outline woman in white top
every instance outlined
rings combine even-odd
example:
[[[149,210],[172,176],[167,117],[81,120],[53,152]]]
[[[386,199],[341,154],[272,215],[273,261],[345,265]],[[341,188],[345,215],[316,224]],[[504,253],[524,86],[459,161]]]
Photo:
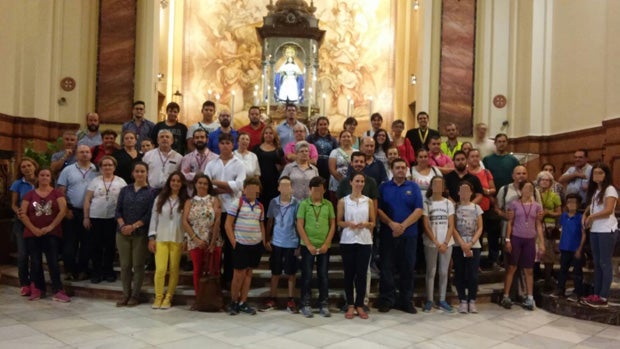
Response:
[[[176,170],[168,178],[162,190],[153,204],[148,236],[149,240],[148,248],[155,256],[156,268],[154,278],[155,301],[152,306],[153,309],[167,309],[171,307],[172,300],[178,281],[180,260],[182,251],[183,235],[181,219],[185,202],[188,196],[185,178],[182,172]],[[164,299],[164,284],[167,270],[169,272],[168,288]]]
[[[359,317],[363,319],[368,319],[368,315],[363,309],[366,290],[368,264],[370,259],[372,242],[372,234],[375,224],[375,213],[372,201],[361,193],[365,183],[365,176],[360,173],[353,176],[350,181],[353,192],[338,201],[337,216],[337,225],[343,229],[341,234],[340,245],[344,268],[345,292],[348,308],[345,314],[345,318],[352,319],[356,310]],[[355,300],[353,296],[354,284],[356,293]]]
[[[253,177],[260,177],[261,172],[256,154],[248,150],[250,143],[250,135],[244,132],[240,132],[238,136],[238,149],[234,151],[234,156],[242,161],[246,170],[246,178]]]
[[[583,300],[586,304],[593,307],[607,307],[609,291],[613,277],[612,259],[617,235],[618,224],[614,213],[618,194],[612,183],[612,175],[609,166],[603,163],[598,163],[593,165],[589,183],[587,199],[588,205],[582,219],[583,228],[590,229],[590,241],[594,263],[594,293]]]
[[[460,202],[456,205],[455,212],[455,227],[453,234],[455,242],[452,255],[454,262],[454,281],[460,302],[458,309],[458,313],[478,313],[476,303],[478,284],[478,277],[481,247],[480,239],[483,231],[483,211],[480,206],[471,202],[474,196],[474,185],[467,181],[462,181],[459,185],[459,194]]]
[[[427,149],[423,148],[417,151],[416,156],[417,163],[416,166],[411,167],[411,180],[415,182],[420,187],[423,197],[426,197],[426,191],[429,187],[432,178],[436,176],[442,176],[441,171],[433,166],[430,165],[429,160],[429,154]]]
[[[114,175],[117,166],[117,162],[114,157],[107,155],[100,160],[99,165],[101,175],[92,179],[87,188],[83,208],[85,212],[83,222],[84,227],[92,231],[92,240],[91,259],[93,267],[91,278],[92,283],[99,283],[104,279],[109,282],[114,282],[116,278],[113,268],[113,262],[115,255],[115,240],[116,228],[115,213],[118,197],[121,189],[127,185],[124,179]]]
[[[446,301],[447,284],[449,273],[449,266],[452,253],[454,222],[454,206],[452,202],[444,197],[445,189],[445,180],[440,175],[432,178],[431,185],[428,189],[426,195],[426,199],[424,203],[424,233],[423,240],[426,265],[426,286],[427,300],[423,308],[423,312],[430,312],[433,305],[433,296],[434,290],[435,274],[438,273],[439,277],[439,300],[438,307],[445,312],[453,312],[452,308]]]

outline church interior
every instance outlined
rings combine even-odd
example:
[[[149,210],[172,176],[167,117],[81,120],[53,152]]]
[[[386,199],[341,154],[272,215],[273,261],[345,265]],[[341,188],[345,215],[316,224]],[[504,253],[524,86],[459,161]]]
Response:
[[[147,120],[164,121],[168,102],[180,104],[179,121],[189,126],[201,120],[201,105],[207,100],[214,101],[217,110],[230,110],[235,129],[248,124],[248,109],[258,105],[264,121],[281,123],[287,101],[299,105],[299,119],[309,123],[318,116],[328,116],[332,135],[340,132],[347,116],[357,119],[359,135],[370,128],[370,114],[381,113],[387,130],[394,120],[404,120],[406,130],[416,128],[416,113],[426,111],[430,117],[429,126],[442,132],[447,123],[456,123],[460,140],[473,140],[475,124],[486,123],[490,139],[500,132],[508,135],[510,151],[521,155],[529,172],[536,174],[546,162],[555,165],[557,177],[573,164],[573,153],[579,149],[588,149],[588,162],[602,161],[611,167],[615,187],[620,188],[620,19],[620,1],[610,0],[174,0],[0,0],[0,136],[0,226],[7,227],[12,223],[7,190],[17,173],[16,165],[28,145],[42,153],[67,130],[85,129],[87,112],[98,112],[102,128],[120,131],[122,123],[131,119],[133,101],[145,101]],[[7,247],[0,247],[0,255],[8,256]]]

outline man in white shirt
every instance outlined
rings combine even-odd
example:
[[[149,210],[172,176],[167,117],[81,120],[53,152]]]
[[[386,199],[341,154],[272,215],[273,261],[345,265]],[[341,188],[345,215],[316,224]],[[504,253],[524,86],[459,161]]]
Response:
[[[223,262],[224,268],[223,279],[225,283],[230,283],[233,275],[232,260],[232,246],[225,232],[225,224],[227,216],[227,212],[234,204],[240,198],[246,176],[245,167],[242,161],[234,156],[233,151],[234,140],[232,134],[228,133],[221,133],[218,137],[218,142],[220,153],[219,158],[209,162],[206,166],[205,173],[209,177],[222,206],[220,225],[220,234],[225,242],[223,253]],[[224,289],[228,285],[221,285]]]
[[[172,149],[173,135],[171,131],[167,129],[163,129],[158,132],[157,139],[158,147],[147,152],[143,157],[143,161],[148,164],[149,168],[148,177],[148,182],[151,187],[159,190],[163,187],[170,174],[179,169],[183,156],[174,150]]]

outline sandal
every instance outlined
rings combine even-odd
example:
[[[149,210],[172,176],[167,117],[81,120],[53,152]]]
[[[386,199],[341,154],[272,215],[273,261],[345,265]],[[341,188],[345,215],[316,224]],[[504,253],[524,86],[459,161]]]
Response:
[[[369,318],[368,314],[366,313],[362,307],[357,307],[356,309],[359,317],[365,320]]]
[[[354,308],[352,307],[350,307],[345,314],[345,319],[353,319],[355,315],[354,312]]]

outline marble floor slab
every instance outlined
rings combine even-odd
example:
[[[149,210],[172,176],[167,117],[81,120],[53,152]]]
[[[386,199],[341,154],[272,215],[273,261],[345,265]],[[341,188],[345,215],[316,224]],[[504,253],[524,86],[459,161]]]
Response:
[[[75,297],[69,304],[58,304],[48,298],[33,302],[19,296],[17,287],[0,285],[0,348],[184,348],[204,347],[213,348],[275,348],[294,349],[317,348],[494,348],[512,349],[525,348],[620,348],[620,327],[562,317],[539,309],[531,312],[521,309],[506,310],[494,304],[479,304],[479,314],[448,314],[441,312],[411,315],[395,310],[382,314],[373,309],[368,320],[357,318],[348,321],[337,309],[332,309],[332,318],[323,318],[317,312],[313,319],[279,310],[263,312],[253,316],[242,314],[231,316],[224,313],[200,313],[191,311],[185,306],[165,310],[152,310],[147,303],[134,308],[116,308],[114,301]]]

